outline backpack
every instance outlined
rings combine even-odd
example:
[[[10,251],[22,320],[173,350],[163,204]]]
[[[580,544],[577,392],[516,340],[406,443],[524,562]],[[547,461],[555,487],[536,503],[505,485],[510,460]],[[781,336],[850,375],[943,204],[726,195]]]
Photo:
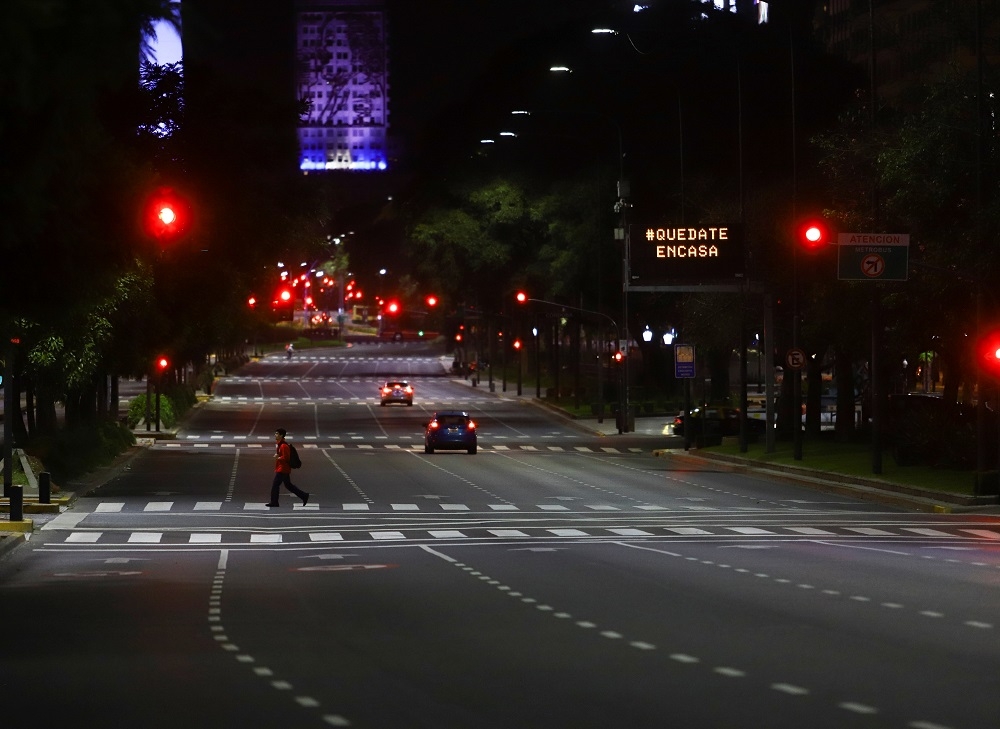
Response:
[[[294,446],[289,443],[287,443],[290,452],[289,459],[289,464],[290,468],[295,469],[299,469],[302,465],[301,460]]]

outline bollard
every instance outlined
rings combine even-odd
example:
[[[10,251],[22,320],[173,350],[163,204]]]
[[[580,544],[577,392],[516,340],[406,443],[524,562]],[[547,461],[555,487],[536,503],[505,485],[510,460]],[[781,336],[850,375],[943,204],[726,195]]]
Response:
[[[39,504],[51,504],[50,472],[39,472],[38,484],[39,494]]]
[[[10,498],[10,522],[23,521],[23,487],[19,485],[12,485],[9,492]]]

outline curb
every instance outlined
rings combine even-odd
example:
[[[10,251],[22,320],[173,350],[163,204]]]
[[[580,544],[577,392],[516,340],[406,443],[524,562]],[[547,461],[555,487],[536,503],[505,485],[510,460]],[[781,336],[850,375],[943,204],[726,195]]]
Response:
[[[18,546],[25,543],[26,539],[24,535],[19,533],[0,531],[0,560],[4,559],[4,557]]]
[[[24,519],[19,521],[0,521],[0,533],[9,533],[22,534],[32,532],[34,527],[32,519]]]
[[[871,478],[863,478],[793,466],[773,465],[762,466],[748,460],[733,456],[718,454],[695,454],[667,449],[653,450],[654,456],[680,461],[686,460],[693,466],[709,463],[726,466],[734,472],[753,473],[826,492],[924,512],[943,513],[1000,513],[1000,505],[995,497],[980,497],[943,494]]]

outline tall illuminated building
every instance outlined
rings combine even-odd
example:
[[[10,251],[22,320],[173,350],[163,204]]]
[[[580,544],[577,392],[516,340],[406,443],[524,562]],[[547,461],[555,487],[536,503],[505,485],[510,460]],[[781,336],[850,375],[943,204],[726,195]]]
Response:
[[[305,172],[323,170],[387,170],[387,144],[389,87],[388,75],[387,15],[383,0],[299,0],[296,6],[296,58],[297,96],[301,106],[298,133],[300,169]]]

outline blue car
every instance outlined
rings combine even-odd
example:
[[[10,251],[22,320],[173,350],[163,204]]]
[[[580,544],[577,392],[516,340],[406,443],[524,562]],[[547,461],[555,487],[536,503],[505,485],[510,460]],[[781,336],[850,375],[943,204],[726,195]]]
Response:
[[[424,453],[431,454],[437,449],[446,450],[466,450],[469,455],[477,453],[477,426],[466,411],[437,411],[426,427]]]

